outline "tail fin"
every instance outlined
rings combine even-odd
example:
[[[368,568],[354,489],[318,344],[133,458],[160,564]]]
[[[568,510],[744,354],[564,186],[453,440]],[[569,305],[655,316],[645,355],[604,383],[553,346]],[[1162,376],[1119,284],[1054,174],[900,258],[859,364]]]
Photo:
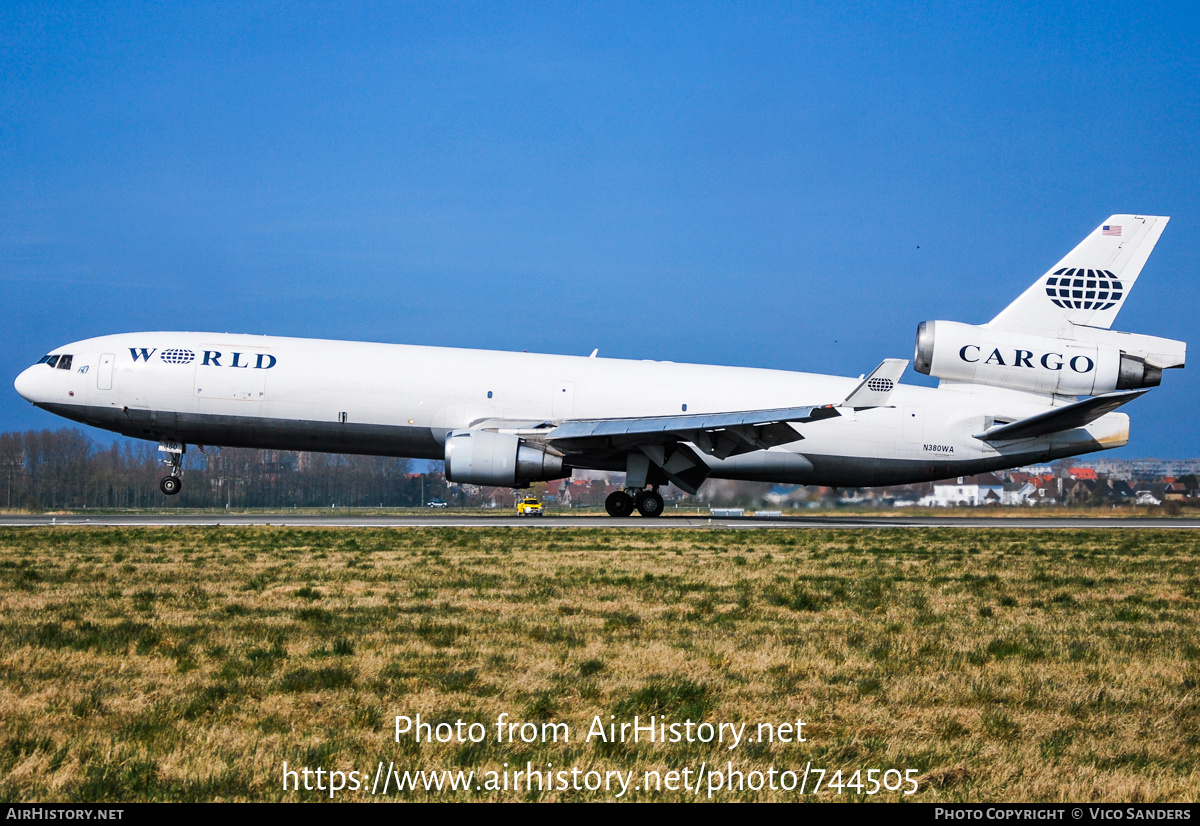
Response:
[[[1109,329],[1170,218],[1155,216],[1113,215],[990,322],[988,326],[1006,330],[1016,330],[1070,338],[1072,325]]]

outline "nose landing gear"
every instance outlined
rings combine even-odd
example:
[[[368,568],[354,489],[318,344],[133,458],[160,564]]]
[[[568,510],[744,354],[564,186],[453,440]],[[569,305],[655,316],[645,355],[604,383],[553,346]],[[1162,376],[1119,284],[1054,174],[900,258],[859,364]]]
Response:
[[[163,464],[170,465],[170,474],[160,479],[160,489],[163,494],[170,496],[178,494],[182,487],[182,462],[183,456],[186,451],[186,445],[177,441],[165,440],[159,443],[159,451],[167,454],[162,460]]]

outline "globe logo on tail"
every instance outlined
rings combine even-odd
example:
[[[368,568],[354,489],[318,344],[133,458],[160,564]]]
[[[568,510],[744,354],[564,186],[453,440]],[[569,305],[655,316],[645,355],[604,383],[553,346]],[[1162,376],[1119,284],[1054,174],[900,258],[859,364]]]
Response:
[[[1062,268],[1055,272],[1046,282],[1046,292],[1055,305],[1066,309],[1105,310],[1114,306],[1123,296],[1124,286],[1110,271],[1079,268]]]

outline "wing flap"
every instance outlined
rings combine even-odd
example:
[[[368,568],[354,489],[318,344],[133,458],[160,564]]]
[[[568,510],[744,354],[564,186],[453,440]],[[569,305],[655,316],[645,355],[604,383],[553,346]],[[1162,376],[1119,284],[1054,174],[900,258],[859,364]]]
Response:
[[[1032,438],[1084,426],[1149,391],[1147,390],[1117,392],[1094,397],[1008,424],[998,426],[979,434],[975,434],[975,438],[990,442]]]
[[[804,437],[790,424],[816,421],[839,416],[836,405],[818,406],[649,417],[575,420],[564,422],[546,433],[546,440],[558,448],[568,451],[596,449],[632,449],[655,444],[673,444],[680,441],[692,442],[705,453],[723,459],[729,456],[764,449],[799,440]]]
[[[810,422],[840,415],[833,405],[717,413],[688,414],[667,416],[602,419],[583,419],[567,421],[548,433],[548,438],[554,441],[602,437],[615,438],[641,435],[711,431],[750,426],[766,426],[787,422]]]
[[[473,421],[468,425],[468,429],[489,430],[504,432],[524,432],[541,430],[551,427],[553,423],[546,419],[518,419],[486,418]]]

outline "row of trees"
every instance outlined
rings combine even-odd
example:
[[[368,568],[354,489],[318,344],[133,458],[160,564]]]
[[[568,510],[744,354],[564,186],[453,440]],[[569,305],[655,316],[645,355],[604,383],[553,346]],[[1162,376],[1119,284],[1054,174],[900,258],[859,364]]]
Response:
[[[243,449],[209,449],[207,453],[189,452],[186,458],[183,491],[170,499],[161,494],[157,483],[167,472],[156,444],[140,442],[98,443],[80,430],[68,429],[0,433],[0,477],[4,507],[44,510],[65,508],[224,507],[417,507],[432,498],[445,498],[446,488],[440,472],[415,474],[410,459]]]

